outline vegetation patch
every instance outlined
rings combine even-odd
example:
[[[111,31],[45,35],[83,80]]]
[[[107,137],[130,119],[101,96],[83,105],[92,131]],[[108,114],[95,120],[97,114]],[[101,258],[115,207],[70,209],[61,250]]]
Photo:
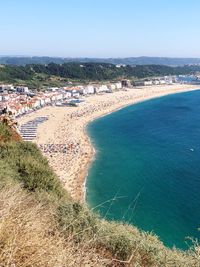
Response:
[[[29,86],[32,89],[41,89],[46,86],[64,86],[69,81],[75,83],[86,83],[92,81],[94,82],[118,80],[123,78],[127,78],[132,80],[144,78],[149,77],[154,77],[170,75],[180,75],[193,74],[200,71],[200,66],[196,65],[190,65],[173,67],[169,66],[161,65],[126,65],[119,67],[113,64],[105,63],[75,63],[71,62],[62,64],[50,63],[46,65],[40,64],[31,64],[23,66],[5,65],[0,68],[0,82],[4,82],[25,85]]]

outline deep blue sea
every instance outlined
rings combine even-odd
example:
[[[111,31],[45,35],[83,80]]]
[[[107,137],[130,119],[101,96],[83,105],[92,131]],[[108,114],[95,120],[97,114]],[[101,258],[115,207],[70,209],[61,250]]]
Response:
[[[86,199],[88,204],[107,219],[125,221],[145,231],[152,231],[169,247],[175,246],[184,250],[189,246],[184,242],[187,236],[199,237],[200,219],[200,90],[197,91],[171,95],[147,101],[128,107],[96,120],[88,125],[87,131],[96,150],[95,160],[91,166],[87,179],[87,190]]]

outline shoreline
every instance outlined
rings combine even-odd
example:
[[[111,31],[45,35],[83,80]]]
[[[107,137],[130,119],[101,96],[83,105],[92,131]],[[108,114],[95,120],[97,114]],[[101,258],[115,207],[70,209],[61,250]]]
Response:
[[[93,95],[85,98],[86,102],[77,107],[46,107],[42,109],[18,119],[20,125],[40,116],[47,116],[49,119],[39,126],[37,130],[37,136],[34,141],[39,147],[42,145],[48,146],[53,145],[55,146],[65,144],[68,148],[66,153],[48,151],[46,152],[42,151],[47,158],[51,166],[61,180],[64,186],[75,200],[81,201],[85,201],[86,189],[86,183],[89,169],[95,157],[95,150],[87,133],[86,128],[88,124],[97,119],[110,114],[128,106],[149,100],[155,98],[157,98],[171,94],[187,92],[200,89],[200,86],[173,84],[175,85],[153,86],[139,88],[129,89],[126,91],[119,91],[111,94]]]

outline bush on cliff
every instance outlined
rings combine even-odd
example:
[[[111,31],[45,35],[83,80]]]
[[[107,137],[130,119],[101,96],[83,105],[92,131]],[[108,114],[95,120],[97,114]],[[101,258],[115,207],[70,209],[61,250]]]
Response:
[[[12,175],[13,179],[19,181],[24,189],[35,192],[35,191],[40,192],[46,192],[50,194],[59,198],[66,197],[68,194],[63,188],[62,184],[56,176],[52,169],[48,165],[48,161],[42,155],[38,149],[36,145],[28,142],[11,142],[9,143],[0,143],[0,160],[2,163],[2,165],[7,164],[7,171],[11,171],[16,175]]]

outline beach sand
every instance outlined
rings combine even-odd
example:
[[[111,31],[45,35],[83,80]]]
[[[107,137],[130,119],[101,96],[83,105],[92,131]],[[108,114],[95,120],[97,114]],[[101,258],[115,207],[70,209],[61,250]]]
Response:
[[[63,185],[75,200],[84,201],[84,197],[85,191],[84,186],[88,168],[93,158],[95,152],[85,131],[85,126],[91,121],[101,116],[105,115],[125,106],[153,98],[163,96],[169,94],[199,89],[199,86],[174,84],[176,85],[153,86],[140,88],[129,89],[126,91],[122,91],[100,95],[93,95],[86,97],[84,97],[86,101],[77,107],[46,107],[18,119],[19,126],[20,125],[41,116],[47,116],[48,120],[38,126],[36,139],[33,141],[40,147],[45,147],[46,151],[42,150],[43,154],[47,157],[50,165],[54,170],[62,181]]]

